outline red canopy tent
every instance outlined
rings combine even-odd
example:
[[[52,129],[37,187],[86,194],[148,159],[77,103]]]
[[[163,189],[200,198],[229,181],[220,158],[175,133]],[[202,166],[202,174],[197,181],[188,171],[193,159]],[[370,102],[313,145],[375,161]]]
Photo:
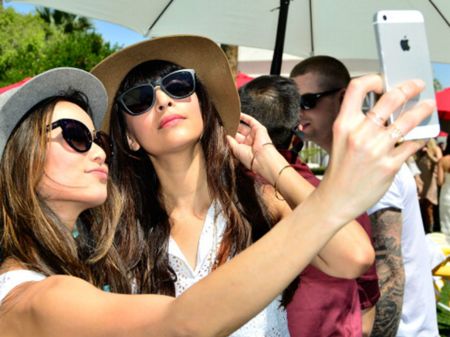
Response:
[[[450,88],[446,88],[446,89],[436,92],[436,98],[437,110],[438,110],[441,127],[442,130],[448,133],[450,133]]]
[[[436,92],[436,96],[437,108],[439,112],[439,116],[441,119],[450,120],[450,88],[446,88],[446,89]]]
[[[254,78],[244,73],[239,71],[237,75],[235,81],[237,89],[238,88],[239,88],[247,83],[253,79]]]
[[[9,90],[20,86],[32,78],[28,77],[20,81],[9,85],[4,87],[0,87],[0,94],[1,94]]]

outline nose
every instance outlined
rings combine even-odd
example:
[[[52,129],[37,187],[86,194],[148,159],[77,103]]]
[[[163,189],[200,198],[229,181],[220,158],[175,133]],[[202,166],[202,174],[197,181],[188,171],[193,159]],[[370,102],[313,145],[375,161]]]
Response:
[[[106,161],[106,154],[102,147],[95,143],[92,143],[92,145],[90,151],[92,160],[96,162],[100,165],[104,164]]]
[[[172,98],[168,95],[159,87],[158,86],[155,90],[155,97],[156,95],[155,105],[156,109],[160,112],[163,112],[167,107],[171,107],[172,106],[174,102],[173,98]]]

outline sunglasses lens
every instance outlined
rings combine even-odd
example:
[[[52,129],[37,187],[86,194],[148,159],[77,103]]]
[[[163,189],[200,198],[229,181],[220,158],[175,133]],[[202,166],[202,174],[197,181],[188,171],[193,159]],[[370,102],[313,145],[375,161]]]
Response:
[[[306,95],[302,95],[300,101],[300,107],[304,110],[313,109],[315,106],[317,102],[317,99],[315,95],[313,94],[304,94]]]
[[[69,120],[61,120],[61,124],[63,137],[70,146],[74,149],[79,152],[85,152],[89,150],[91,146],[92,141],[91,134],[87,127],[83,124],[75,120]]]
[[[135,87],[125,92],[121,97],[122,104],[126,107],[128,113],[132,115],[138,115],[143,113],[147,111],[152,107],[154,100],[154,88],[149,85],[143,85],[141,86]]]
[[[195,88],[195,81],[194,74],[188,71],[177,71],[166,76],[161,83],[161,87],[170,95],[174,98],[184,98],[190,96],[194,92]]]

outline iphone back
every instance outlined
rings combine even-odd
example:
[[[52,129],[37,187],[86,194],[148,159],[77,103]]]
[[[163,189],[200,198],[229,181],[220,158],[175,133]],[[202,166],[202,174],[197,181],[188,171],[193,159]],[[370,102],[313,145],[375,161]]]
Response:
[[[386,90],[391,88],[406,80],[413,79],[422,79],[425,83],[425,89],[420,94],[409,101],[400,109],[391,116],[390,122],[394,122],[402,112],[408,110],[420,100],[427,99],[431,99],[435,100],[435,94],[433,84],[433,77],[423,17],[419,11],[411,10],[387,10],[376,12],[374,19],[374,24],[379,57]],[[404,139],[413,139],[432,138],[437,136],[440,130],[438,114],[436,110],[434,113],[406,135]]]

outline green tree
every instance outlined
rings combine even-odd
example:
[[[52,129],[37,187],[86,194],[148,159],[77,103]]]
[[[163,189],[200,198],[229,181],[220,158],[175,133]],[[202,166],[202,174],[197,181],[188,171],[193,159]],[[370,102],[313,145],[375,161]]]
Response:
[[[39,64],[42,64],[43,50],[45,49],[46,33],[43,20],[31,14],[23,15],[17,14],[13,9],[7,9],[2,9],[0,13],[0,86],[19,81],[25,77],[32,76],[40,70]]]
[[[17,13],[12,8],[4,9],[0,8],[0,87],[19,81],[26,77],[31,77],[50,68],[62,66],[70,66],[88,70],[104,58],[118,49],[117,45],[112,46],[104,42],[101,36],[90,27],[81,28],[81,26],[68,32],[66,24],[46,23],[39,14],[35,13],[26,15]]]
[[[434,90],[437,92],[437,91],[441,91],[443,89],[442,85],[439,80],[435,78],[433,81]]]
[[[87,70],[91,69],[99,62],[118,48],[116,47],[111,47],[109,43],[105,43],[100,35],[95,33],[89,33],[78,31],[76,31],[70,34],[63,34],[57,39],[52,39],[46,49],[46,67],[51,68],[63,65],[68,65]]]
[[[66,33],[71,33],[79,31],[84,32],[91,30],[93,30],[94,27],[90,20],[84,17],[72,14],[57,10],[53,10],[46,7],[37,8],[37,13],[43,20],[51,25],[54,25],[60,28]]]

